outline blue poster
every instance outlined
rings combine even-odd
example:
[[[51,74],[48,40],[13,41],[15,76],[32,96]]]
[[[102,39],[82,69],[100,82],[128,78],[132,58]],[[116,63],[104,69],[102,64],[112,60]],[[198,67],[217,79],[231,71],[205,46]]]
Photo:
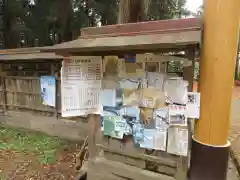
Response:
[[[44,106],[45,105],[46,105],[54,107],[56,106],[56,77],[54,76],[41,76],[40,79],[41,96]]]

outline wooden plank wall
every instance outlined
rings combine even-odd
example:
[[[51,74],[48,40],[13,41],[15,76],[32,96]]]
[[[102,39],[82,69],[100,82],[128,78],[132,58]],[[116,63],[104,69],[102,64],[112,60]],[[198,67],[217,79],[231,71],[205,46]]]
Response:
[[[42,102],[40,95],[40,78],[36,77],[30,77],[6,76],[4,77],[5,81],[6,87],[7,105],[9,109],[17,109],[15,108],[25,109],[36,110],[46,112],[53,112],[53,114],[56,110],[54,108],[43,105]]]
[[[61,111],[61,103],[60,80],[60,61],[50,63],[48,62],[38,62],[28,63],[24,62],[12,63],[4,63],[0,64],[1,69],[0,80],[0,111],[15,110],[21,110],[40,111],[41,115],[52,116],[57,116]],[[57,84],[56,89],[57,93],[56,100],[56,108],[51,107],[43,105],[40,94],[40,75],[55,75],[57,78]]]

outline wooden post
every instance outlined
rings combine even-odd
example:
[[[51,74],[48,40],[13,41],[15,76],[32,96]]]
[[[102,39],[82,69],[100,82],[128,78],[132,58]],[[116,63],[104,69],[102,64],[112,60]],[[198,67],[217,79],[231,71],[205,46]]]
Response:
[[[56,90],[55,99],[56,107],[55,108],[56,112],[54,114],[55,117],[58,118],[58,99],[57,101],[58,97],[58,84],[57,79],[58,77],[56,71],[56,64],[51,64],[51,76],[55,76],[56,78]]]
[[[194,66],[195,58],[196,48],[194,47],[189,47],[189,49],[187,51],[187,55],[189,63],[189,65],[183,67],[183,79],[187,81],[188,81],[189,85],[188,87],[188,91],[193,91],[194,74]],[[193,64],[191,65],[190,66],[190,61]]]
[[[97,135],[100,128],[100,115],[93,114],[89,114],[87,118],[88,122],[88,143],[89,157],[89,161],[95,160],[93,159],[95,158],[97,154],[96,139],[97,138],[96,135]]]
[[[7,99],[6,84],[6,80],[5,75],[6,75],[4,71],[3,73],[3,64],[0,64],[0,76],[2,83],[2,88],[1,93],[0,91],[2,98],[3,96],[3,113],[6,114],[7,112]]]
[[[195,129],[192,145],[192,153],[190,173],[190,180],[201,180],[205,179],[214,180],[226,180],[227,169],[230,143],[228,141],[228,135],[230,120],[230,109],[232,94],[232,90],[234,79],[234,73],[238,41],[239,19],[239,12],[240,0],[204,0],[204,9],[203,24],[204,26],[203,41],[200,64],[200,83],[199,88],[201,95],[201,100],[200,119],[196,120]]]

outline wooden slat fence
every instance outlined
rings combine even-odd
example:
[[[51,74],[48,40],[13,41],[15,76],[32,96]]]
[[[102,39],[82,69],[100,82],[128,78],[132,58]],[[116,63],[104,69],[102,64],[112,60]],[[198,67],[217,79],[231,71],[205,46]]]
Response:
[[[48,113],[53,113],[57,115],[57,113],[61,113],[61,100],[60,83],[60,79],[57,79],[56,92],[57,90],[56,101],[56,108],[54,108],[49,106],[43,105],[42,100],[40,94],[40,78],[38,77],[33,77],[13,76],[1,76],[0,81],[0,104],[2,108],[3,111],[5,106],[8,110],[18,109],[22,109],[29,110],[40,111]]]

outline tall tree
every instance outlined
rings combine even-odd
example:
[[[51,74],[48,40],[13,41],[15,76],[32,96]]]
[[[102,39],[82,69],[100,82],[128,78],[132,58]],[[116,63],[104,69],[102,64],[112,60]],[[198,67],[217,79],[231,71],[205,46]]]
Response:
[[[57,25],[59,29],[59,41],[61,42],[68,41],[72,40],[72,37],[71,22],[73,19],[73,15],[72,0],[57,0]]]
[[[22,19],[26,14],[26,9],[28,2],[28,0],[17,1],[15,0],[7,0],[5,4],[5,14],[4,12],[5,20],[5,43],[6,48],[16,48],[20,46],[20,37],[21,29],[24,24],[24,23],[22,20]]]
[[[198,16],[202,15],[204,10],[204,6],[202,4],[197,10],[197,14]]]
[[[80,34],[80,28],[88,26],[107,25],[112,24],[133,22],[149,20],[155,20],[176,18],[184,16],[187,12],[184,8],[185,0],[164,0],[166,1],[158,0],[33,0],[8,0],[7,3],[5,16],[7,21],[6,26],[6,32],[5,36],[7,44],[7,48],[13,48],[25,46],[38,46],[51,45],[53,44],[71,40],[78,37]]]
[[[120,0],[119,4],[118,19],[118,23],[129,23],[142,21],[147,20],[148,9],[151,2],[151,0]]]
[[[56,0],[36,0],[34,4],[32,4],[29,8],[28,16],[26,16],[24,20],[25,22],[25,27],[28,31],[25,34],[25,36],[30,36],[31,40],[33,41],[29,42],[31,44],[37,46],[51,45],[55,43],[55,35],[56,29],[57,11]]]
[[[95,4],[94,9],[95,12],[99,18],[101,23],[101,25],[107,25],[116,24],[117,22],[117,17],[118,5],[118,1],[116,0],[95,0]]]
[[[181,18],[190,15],[190,12],[185,8],[186,0],[169,0],[165,1],[159,0],[152,0],[150,4],[150,5],[148,13],[148,20],[160,20],[176,18]]]

